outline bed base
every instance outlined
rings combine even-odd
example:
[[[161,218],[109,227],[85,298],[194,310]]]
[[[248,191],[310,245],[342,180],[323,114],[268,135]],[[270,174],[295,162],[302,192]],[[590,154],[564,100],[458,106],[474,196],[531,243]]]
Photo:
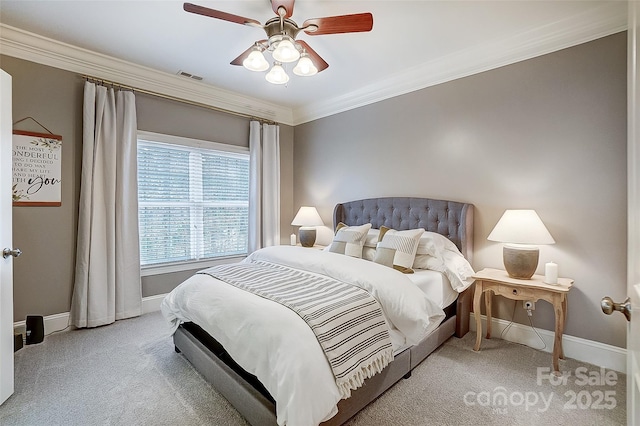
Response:
[[[181,326],[174,335],[175,350],[181,353],[237,410],[252,426],[277,426],[275,404],[245,380],[242,376],[210,350],[188,330]],[[345,422],[404,377],[410,375],[411,370],[432,352],[455,333],[456,316],[448,319],[437,329],[418,345],[407,349],[395,356],[393,361],[380,373],[366,380],[363,386],[352,393],[350,398],[341,400],[338,404],[338,413],[326,422],[321,423],[322,426],[338,426]]]
[[[175,350],[181,353],[238,411],[252,426],[277,426],[275,404],[264,389],[260,391],[247,380],[248,373],[239,370],[238,366],[228,356],[222,347],[211,349],[211,343],[205,344],[188,329],[181,325],[174,335]],[[411,371],[431,353],[452,336],[462,337],[468,331],[470,302],[473,291],[469,288],[459,296],[457,303],[452,306],[462,315],[451,315],[433,332],[419,344],[406,349],[395,356],[393,361],[380,373],[366,380],[363,386],[352,393],[350,398],[341,400],[338,404],[338,414],[320,425],[325,426],[336,426],[341,425],[403,378],[410,377]],[[216,344],[215,340],[211,339]]]
[[[233,369],[211,351],[191,333],[181,325],[174,334],[174,340],[175,348],[192,364],[194,368],[208,380],[218,392],[222,394],[251,425],[277,425],[274,409],[274,404],[246,381]]]

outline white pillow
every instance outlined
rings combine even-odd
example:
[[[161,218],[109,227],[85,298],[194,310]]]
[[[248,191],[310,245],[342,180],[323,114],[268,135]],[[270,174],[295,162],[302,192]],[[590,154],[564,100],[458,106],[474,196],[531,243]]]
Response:
[[[339,226],[335,236],[330,246],[329,251],[336,253],[344,254],[353,257],[362,258],[363,246],[368,232],[371,227],[370,223],[358,226]]]
[[[435,232],[425,231],[421,237],[416,254],[424,254],[436,257],[440,256],[445,249],[457,253],[461,253],[457,247],[453,242],[443,235]]]
[[[435,270],[438,271],[442,269],[443,263],[443,259],[439,257],[435,257],[427,254],[423,254],[417,253],[414,260],[413,267],[415,269]]]
[[[379,239],[380,230],[371,228],[367,233],[367,235],[364,243],[364,247],[367,247],[375,249]]]
[[[390,256],[393,255],[392,260],[392,266],[397,269],[404,269],[410,273],[413,265],[421,235],[425,232],[423,228],[402,231],[398,231],[391,229],[385,231],[385,227],[381,227],[381,231],[382,239],[378,242],[376,252],[375,262],[388,265],[390,260]],[[391,253],[392,250],[396,252]]]
[[[363,248],[362,255],[362,259],[370,261],[373,261],[375,257],[376,253],[376,248],[374,247],[367,247],[365,241],[365,245]]]
[[[450,250],[445,250],[441,256],[435,257],[424,254],[416,254],[413,266],[416,269],[427,269],[437,271],[442,273],[448,278],[452,288],[458,292],[462,292],[474,282],[473,276],[474,270],[466,259],[459,252],[457,253]]]
[[[461,292],[470,286],[475,281],[472,277],[475,273],[472,267],[467,260],[461,254],[448,250],[444,252],[444,264],[445,268],[444,272],[451,284],[454,290]]]

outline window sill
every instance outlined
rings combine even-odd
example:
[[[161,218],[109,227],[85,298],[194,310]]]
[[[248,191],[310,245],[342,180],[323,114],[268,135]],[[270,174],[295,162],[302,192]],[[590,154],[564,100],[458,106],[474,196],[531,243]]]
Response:
[[[141,267],[141,277],[165,274],[176,272],[180,272],[192,270],[198,270],[221,264],[225,264],[238,262],[247,257],[243,255],[241,256],[232,256],[196,261],[190,261],[170,264],[145,266]]]

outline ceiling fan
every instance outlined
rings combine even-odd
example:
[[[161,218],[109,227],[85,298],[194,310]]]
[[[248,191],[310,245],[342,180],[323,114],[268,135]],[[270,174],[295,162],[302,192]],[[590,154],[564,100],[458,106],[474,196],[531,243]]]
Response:
[[[281,64],[299,61],[293,69],[294,74],[301,76],[312,76],[325,69],[329,66],[304,40],[295,40],[298,33],[302,31],[309,35],[320,35],[371,31],[373,24],[373,17],[371,13],[364,13],[308,19],[299,27],[291,18],[293,12],[295,0],[271,0],[272,9],[277,16],[266,21],[264,25],[255,20],[189,3],[184,3],[184,11],[239,24],[262,28],[266,33],[268,39],[258,40],[252,46],[231,62],[232,65],[242,65],[246,68],[253,71],[266,71],[270,66],[263,53],[265,51],[270,52],[274,60],[274,65],[265,77],[267,81],[276,84],[285,84],[290,79]]]

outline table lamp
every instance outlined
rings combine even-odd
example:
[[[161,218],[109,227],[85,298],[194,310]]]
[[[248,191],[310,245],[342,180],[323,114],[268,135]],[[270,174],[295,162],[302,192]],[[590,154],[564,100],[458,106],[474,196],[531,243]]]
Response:
[[[534,210],[506,210],[487,238],[487,240],[506,243],[503,247],[503,259],[505,268],[511,278],[530,279],[537,267],[539,259],[539,249],[536,245],[547,244],[554,244],[555,241],[537,214]]]
[[[323,226],[324,224],[320,216],[315,207],[302,206],[297,213],[292,222],[291,225],[296,226],[300,226],[299,231],[299,241],[303,247],[313,247],[316,239],[316,226]]]

